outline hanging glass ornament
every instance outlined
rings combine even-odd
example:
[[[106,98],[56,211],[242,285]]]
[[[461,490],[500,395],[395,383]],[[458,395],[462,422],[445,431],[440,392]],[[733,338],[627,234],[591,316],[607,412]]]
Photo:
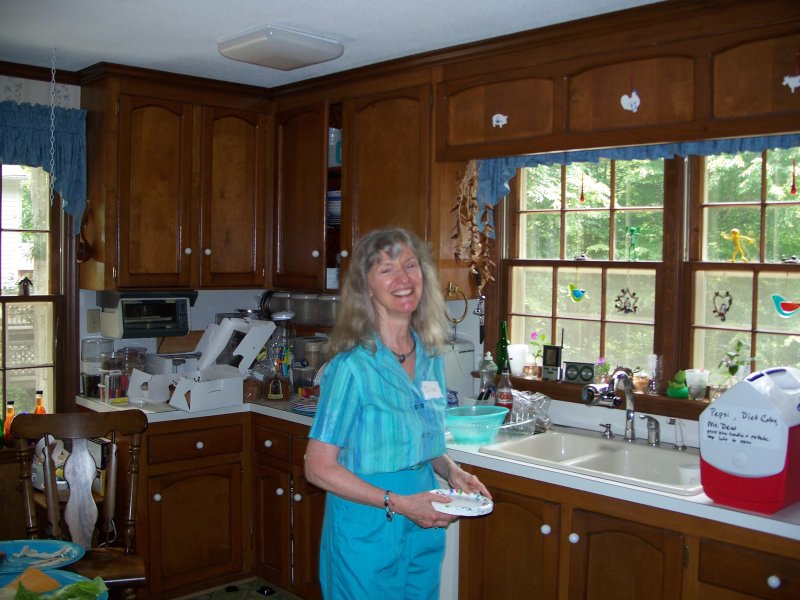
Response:
[[[778,294],[774,294],[771,298],[772,298],[776,312],[782,318],[788,318],[800,311],[800,302],[796,302],[787,300]]]
[[[615,301],[615,310],[624,314],[629,314],[637,312],[638,308],[638,295],[629,288],[624,288],[619,295],[616,296]]]
[[[574,302],[579,302],[585,298],[587,293],[586,290],[577,288],[574,284],[570,283],[569,288],[570,299]]]
[[[727,291],[721,292],[716,290],[712,299],[713,309],[713,314],[722,321],[726,321],[726,316],[730,309],[733,303],[732,295]]]

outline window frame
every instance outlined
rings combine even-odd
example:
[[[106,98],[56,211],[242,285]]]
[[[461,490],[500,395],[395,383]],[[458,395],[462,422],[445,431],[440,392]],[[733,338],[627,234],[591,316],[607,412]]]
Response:
[[[0,324],[5,328],[7,316],[6,306],[23,303],[50,302],[53,307],[53,358],[52,365],[54,381],[53,390],[54,397],[49,400],[50,410],[56,412],[71,412],[75,410],[74,394],[70,390],[77,390],[79,361],[77,356],[78,342],[78,303],[77,264],[75,260],[75,244],[69,243],[72,239],[73,218],[61,209],[62,201],[58,192],[54,192],[52,205],[49,210],[50,227],[49,232],[49,288],[47,294],[32,294],[28,296],[0,296]],[[5,393],[2,402],[3,419],[5,416]],[[0,174],[2,174],[3,163],[0,163]],[[2,192],[0,192],[0,202],[2,202]]]

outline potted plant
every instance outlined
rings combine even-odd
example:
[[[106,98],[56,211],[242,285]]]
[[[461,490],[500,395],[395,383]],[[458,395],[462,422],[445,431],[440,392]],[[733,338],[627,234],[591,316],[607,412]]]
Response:
[[[757,357],[748,355],[746,343],[740,339],[733,340],[730,350],[726,351],[718,366],[717,372],[712,375],[710,389],[710,399],[714,399],[727,389],[745,377],[749,374],[751,362]]]
[[[534,331],[530,335],[530,339],[529,344],[531,348],[530,355],[533,359],[533,371],[532,375],[535,377],[538,376],[540,369],[540,362],[543,352],[543,347],[546,343],[547,338],[546,334]]]
[[[609,378],[610,370],[610,365],[603,356],[597,360],[595,367],[595,383],[607,383]]]

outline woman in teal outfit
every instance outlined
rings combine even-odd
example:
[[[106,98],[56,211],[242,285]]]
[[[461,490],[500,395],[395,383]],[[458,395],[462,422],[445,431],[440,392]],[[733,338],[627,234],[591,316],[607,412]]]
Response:
[[[354,600],[379,598],[383,600],[438,598],[441,563],[444,551],[444,528],[457,518],[434,509],[432,502],[448,501],[429,492],[438,487],[435,472],[453,488],[490,495],[478,478],[462,470],[446,454],[444,423],[446,395],[443,360],[439,352],[446,340],[448,327],[444,302],[428,248],[415,234],[399,228],[371,231],[355,247],[342,294],[341,310],[328,344],[333,358],[327,366],[321,382],[321,396],[306,455],[306,477],[312,483],[328,491],[320,552],[320,579],[325,598]]]

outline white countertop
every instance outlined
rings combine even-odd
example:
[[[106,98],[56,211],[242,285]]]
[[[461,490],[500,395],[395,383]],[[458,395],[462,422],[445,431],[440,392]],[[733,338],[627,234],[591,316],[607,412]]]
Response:
[[[582,474],[572,473],[555,468],[527,463],[507,458],[492,456],[479,452],[477,446],[450,444],[448,453],[456,462],[485,468],[543,482],[592,493],[754,530],[800,541],[800,501],[772,515],[767,515],[716,505],[707,495],[684,496],[653,490]],[[308,426],[312,424],[313,418],[292,412],[288,401],[265,401],[227,406],[204,411],[187,412],[164,405],[145,404],[111,405],[77,395],[76,404],[100,412],[138,408],[147,414],[148,422],[162,422],[246,412],[253,412]]]

